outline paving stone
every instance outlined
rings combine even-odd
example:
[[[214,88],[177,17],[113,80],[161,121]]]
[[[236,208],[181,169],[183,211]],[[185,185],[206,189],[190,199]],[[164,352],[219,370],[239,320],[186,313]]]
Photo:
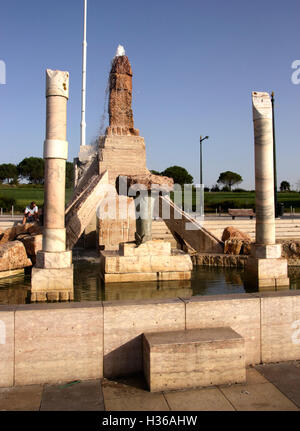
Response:
[[[210,388],[206,389],[195,389],[182,391],[170,392],[164,393],[168,403],[172,411],[233,411],[234,409],[230,403],[220,391],[218,388]]]
[[[85,381],[79,383],[62,385],[45,385],[44,391],[42,396],[41,411],[104,411],[104,405],[101,387],[101,382],[98,378],[97,380]]]
[[[169,407],[163,394],[161,393],[148,393],[146,392],[136,396],[132,396],[110,399],[106,399],[104,394],[105,404],[105,410],[108,411],[169,411]]]
[[[237,411],[278,411],[299,410],[295,404],[286,397],[271,383],[259,383],[261,384],[239,385],[219,388]]]
[[[147,396],[151,395],[148,390],[146,382],[144,376],[141,374],[137,374],[128,377],[120,378],[112,380],[108,379],[102,379],[102,388],[103,394],[105,401],[114,399],[118,398],[122,398],[133,397],[142,395]]]
[[[247,385],[263,383],[268,383],[268,380],[258,371],[254,368],[247,368],[246,371],[246,383]]]
[[[42,397],[43,385],[29,385],[31,386],[26,386],[7,388],[0,389],[0,411],[39,411]]]
[[[256,366],[256,369],[263,375],[272,383],[284,394],[300,408],[300,361],[294,361],[292,362],[288,362],[273,364],[268,364]]]

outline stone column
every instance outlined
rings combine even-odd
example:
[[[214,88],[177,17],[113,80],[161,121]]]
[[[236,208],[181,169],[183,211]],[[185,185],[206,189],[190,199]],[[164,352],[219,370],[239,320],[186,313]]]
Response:
[[[272,110],[271,101],[268,93],[256,92],[252,92],[253,113],[255,148],[255,178],[256,200],[256,244],[262,244],[264,245],[275,244],[275,225],[274,202],[274,186],[273,163],[273,144],[272,121]]]
[[[248,259],[246,267],[246,274],[247,278],[254,278],[259,288],[264,287],[276,287],[289,285],[289,280],[287,276],[287,260],[281,258],[281,245],[276,243],[275,230],[274,195],[273,152],[272,111],[271,101],[269,94],[265,92],[252,92],[252,99],[255,148],[255,176],[256,198],[256,241],[251,250],[251,255]]]
[[[32,271],[32,301],[55,300],[68,300],[73,298],[73,279],[72,252],[66,250],[65,209],[65,175],[68,146],[66,139],[67,111],[67,102],[69,95],[69,76],[68,72],[48,70],[46,72],[46,97],[47,101],[46,118],[46,139],[44,143],[45,177],[44,214],[43,249],[37,253],[36,265]]]

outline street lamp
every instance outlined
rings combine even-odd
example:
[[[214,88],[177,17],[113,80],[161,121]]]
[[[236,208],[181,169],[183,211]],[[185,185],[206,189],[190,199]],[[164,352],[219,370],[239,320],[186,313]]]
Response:
[[[209,138],[209,136],[205,136],[203,139],[201,135],[200,137],[200,182],[201,186],[203,183],[202,166],[202,143],[204,140]]]
[[[278,213],[277,194],[277,174],[276,155],[276,150],[275,131],[275,125],[274,106],[275,101],[274,96],[274,92],[271,93],[272,113],[272,120],[273,140],[273,159],[274,179],[274,199],[275,215],[276,219],[279,215]]]

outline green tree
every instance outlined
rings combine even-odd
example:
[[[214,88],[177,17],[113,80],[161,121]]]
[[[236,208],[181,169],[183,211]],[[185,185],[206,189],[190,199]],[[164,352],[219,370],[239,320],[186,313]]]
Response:
[[[0,167],[0,181],[2,182],[6,180],[8,183],[11,182],[16,182],[16,181],[18,178],[18,171],[17,167],[13,164],[1,164]]]
[[[233,185],[239,184],[243,181],[242,177],[238,174],[234,172],[228,171],[220,173],[219,180],[218,178],[217,183],[222,184],[229,187],[230,192],[231,190]]]
[[[175,184],[179,184],[182,186],[185,184],[192,184],[193,182],[193,178],[188,172],[185,168],[178,166],[175,165],[168,168],[162,172],[161,173],[162,176],[166,176],[172,178],[173,178]]]
[[[282,181],[280,185],[280,191],[284,192],[285,191],[290,191],[290,183],[287,181]]]
[[[74,177],[74,167],[73,163],[67,161],[66,164],[66,188],[71,188],[73,187]]]
[[[154,175],[161,175],[161,173],[155,170],[150,170],[150,172]]]
[[[35,157],[24,158],[17,166],[20,176],[21,176],[25,179],[27,179],[30,183],[37,184],[43,184],[44,180],[44,159]]]

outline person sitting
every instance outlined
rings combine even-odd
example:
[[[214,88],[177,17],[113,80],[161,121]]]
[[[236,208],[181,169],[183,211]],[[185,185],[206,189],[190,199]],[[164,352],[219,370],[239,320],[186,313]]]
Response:
[[[38,208],[35,202],[30,202],[32,203],[28,206],[27,206],[25,210],[23,219],[22,224],[34,222],[37,222],[39,219],[38,212]]]

